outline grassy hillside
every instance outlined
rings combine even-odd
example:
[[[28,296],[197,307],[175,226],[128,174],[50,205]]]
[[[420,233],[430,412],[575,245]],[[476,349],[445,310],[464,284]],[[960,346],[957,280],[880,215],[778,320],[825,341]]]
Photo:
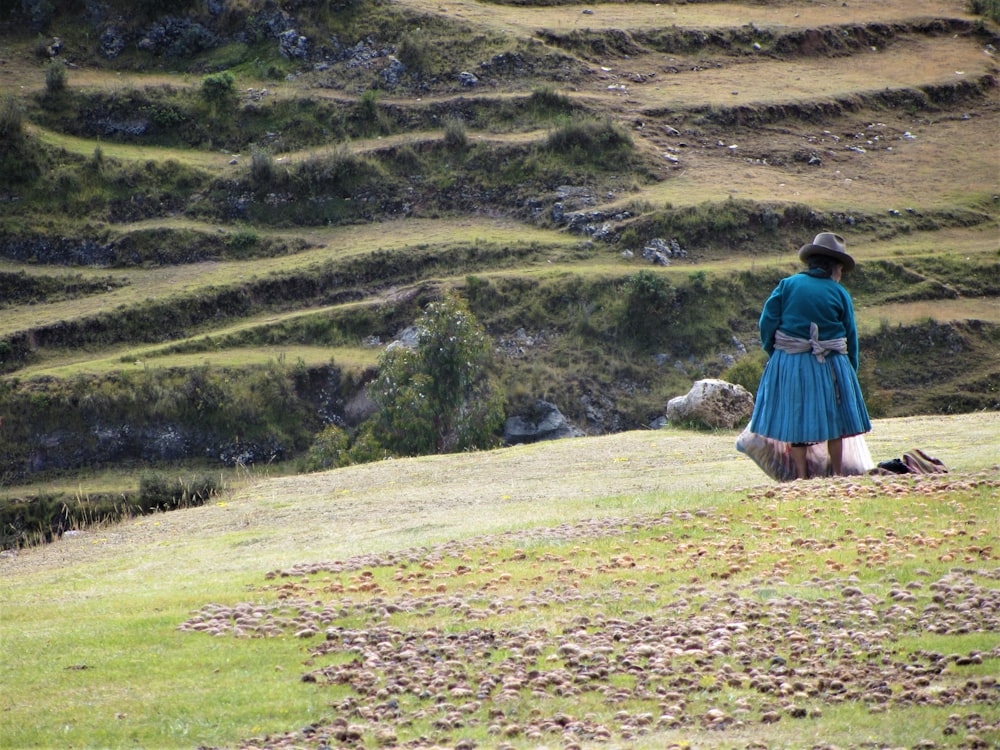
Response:
[[[254,471],[208,505],[70,534],[50,545],[0,554],[0,681],[0,733],[5,747],[362,747],[799,748],[831,743],[841,747],[990,747],[1000,740],[997,568],[999,421],[995,414],[877,420],[868,446],[881,459],[919,445],[948,464],[947,476],[808,481],[776,486],[733,449],[735,432],[635,431],[485,452],[382,462],[305,476],[273,477]]]
[[[0,479],[7,487],[109,463],[132,468],[195,459],[216,468],[222,455],[287,463],[302,454],[325,424],[350,421],[347,406],[372,375],[378,355],[433,300],[456,289],[496,342],[508,414],[545,397],[590,435],[646,426],[698,377],[725,375],[734,360],[759,354],[754,321],[772,284],[797,267],[793,252],[821,229],[843,232],[860,265],[849,281],[864,335],[862,383],[876,417],[991,411],[1000,409],[1000,281],[997,26],[988,5],[951,0],[815,3],[514,3],[357,0],[353,2],[176,2],[167,3],[23,3],[0,12],[0,436]],[[629,298],[641,271],[663,281],[657,300]],[[656,239],[678,248],[667,266],[653,265],[642,253]]]

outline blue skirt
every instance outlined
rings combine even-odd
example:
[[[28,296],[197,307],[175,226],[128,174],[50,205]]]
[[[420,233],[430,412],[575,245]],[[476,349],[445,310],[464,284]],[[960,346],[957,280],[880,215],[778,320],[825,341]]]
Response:
[[[865,433],[872,428],[856,374],[847,356],[843,354],[828,354],[824,363],[820,363],[812,353],[792,354],[775,349],[764,370],[755,402],[750,428],[752,432],[783,442],[794,443],[818,442]]]

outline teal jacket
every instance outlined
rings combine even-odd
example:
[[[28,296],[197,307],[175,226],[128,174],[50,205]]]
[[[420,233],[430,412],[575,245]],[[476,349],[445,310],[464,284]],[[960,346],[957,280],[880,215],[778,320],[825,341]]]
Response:
[[[769,355],[773,354],[776,330],[797,338],[808,339],[811,321],[818,325],[820,341],[844,337],[847,342],[848,357],[856,372],[859,364],[858,353],[858,337],[851,297],[841,284],[829,278],[814,276],[807,271],[783,279],[773,291],[764,306],[759,322],[760,333],[762,346]]]

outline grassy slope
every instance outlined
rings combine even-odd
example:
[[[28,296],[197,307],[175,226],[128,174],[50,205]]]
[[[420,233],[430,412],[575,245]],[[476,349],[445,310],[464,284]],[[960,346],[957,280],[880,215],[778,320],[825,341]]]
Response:
[[[301,682],[304,643],[292,637],[251,641],[181,633],[176,629],[192,612],[210,603],[273,602],[275,593],[261,589],[265,572],[300,564],[412,548],[509,530],[669,511],[735,512],[765,479],[750,462],[733,451],[734,433],[707,434],[665,430],[561,441],[484,453],[387,462],[314,475],[271,479],[253,474],[213,506],[180,511],[68,537],[54,544],[0,557],[2,583],[0,736],[3,746],[156,747],[232,746],[241,738],[288,732],[337,713],[328,705],[340,692]],[[876,461],[919,445],[940,458],[956,472],[998,472],[1000,419],[990,413],[947,418],[919,418],[878,421],[868,443]],[[670,738],[697,737],[698,747],[722,747],[757,736],[780,747],[800,747],[802,734],[853,743],[873,738],[896,745],[914,742],[913,722],[945,720],[931,709],[901,708],[882,715],[847,713],[843,707],[826,711],[826,718],[738,732],[653,733],[642,746],[657,747]],[[997,546],[997,506],[986,495],[965,509],[983,532],[977,544]],[[874,501],[871,512],[920,516],[918,498],[905,496]],[[822,495],[823,483],[808,483],[801,498],[783,507],[784,517],[818,510],[810,494]],[[826,507],[825,523],[851,522],[844,499]],[[598,593],[594,611],[615,607],[616,586]],[[946,651],[974,647],[958,639],[934,644]],[[440,627],[462,631],[461,617],[441,619]],[[660,580],[668,591],[683,581],[669,576]],[[995,704],[978,708],[999,721]],[[947,565],[928,557],[926,565],[947,571]],[[751,555],[765,550],[747,537]],[[512,597],[527,595],[523,587],[509,592]]]
[[[655,168],[657,182],[616,190],[606,206],[682,207],[734,197],[876,216],[914,206],[919,213],[989,206],[998,168],[989,140],[997,114],[997,89],[987,93],[971,119],[961,118],[962,104],[927,109],[863,103],[863,97],[976,80],[996,69],[978,39],[916,35],[894,39],[883,49],[777,59],[769,55],[728,55],[715,48],[666,55],[645,49],[639,54],[602,60],[578,51],[578,61],[587,72],[564,85],[561,94],[593,113],[605,113],[623,124],[647,123],[633,134],[637,149]],[[147,299],[178,299],[210,285],[238,285],[242,280],[305,267],[316,260],[353,254],[388,248],[403,254],[414,244],[470,240],[509,243],[516,237],[566,249],[566,234],[509,220],[495,232],[480,218],[410,220],[344,228],[253,228],[263,236],[302,237],[315,249],[284,258],[122,270],[127,285],[100,295],[28,305],[5,312],[0,333],[84,317],[119,305],[142,306]],[[609,4],[584,17],[577,6],[532,8],[470,2],[438,4],[409,0],[402,7],[521,41],[549,33],[570,41],[576,32],[600,35],[623,27],[638,35],[663,28],[725,30],[751,24],[770,35],[865,21],[898,24],[926,18],[972,20],[962,2],[950,1],[863,3],[846,6],[747,6],[731,3],[702,3],[674,6]],[[861,261],[947,251],[985,265],[996,253],[996,226],[992,221],[975,230],[880,232],[852,235],[851,244]],[[87,158],[99,144],[107,159],[127,164],[173,160],[218,176],[232,176],[244,168],[230,166],[231,153],[202,148],[172,149],[83,139],[29,125],[44,144]],[[864,328],[929,318],[944,322],[971,317],[996,323],[1000,315],[995,297],[860,306]],[[197,91],[198,75],[102,70],[85,63],[69,73],[71,91],[127,93],[169,83],[180,91]],[[425,98],[410,91],[380,93],[381,104],[410,112],[451,102],[463,106],[475,99],[511,99],[539,81],[505,79],[499,89],[469,97],[438,80]],[[782,121],[764,126],[719,126],[711,118],[745,106],[751,113],[760,108],[826,105],[842,100],[852,107],[827,122]],[[6,53],[0,89],[29,92],[44,88],[42,67],[24,53],[33,41],[22,39]],[[342,90],[314,87],[328,77],[307,73],[294,81],[268,82],[274,101],[335,99],[348,105],[358,97],[347,83]],[[24,373],[57,372],[73,359],[84,372],[108,368],[107,353],[89,346],[79,352],[37,350],[39,365]],[[717,247],[710,258],[698,257],[670,272],[682,278],[691,267],[712,272],[794,265],[768,256],[717,258]],[[233,231],[236,227],[165,216],[134,224],[113,225],[115,233],[153,227]],[[379,138],[355,138],[350,150],[371,153],[402,142],[424,144],[428,131],[417,130]],[[542,131],[497,134],[488,123],[469,131],[470,143],[540,140]],[[0,270],[59,278],[63,270],[3,261]],[[609,274],[627,274],[642,266],[639,261],[625,263],[608,247]],[[288,164],[331,150],[327,143],[281,155]],[[823,153],[823,168],[805,167],[797,159],[804,147]],[[663,125],[672,123],[684,130],[683,140],[664,134]],[[240,72],[237,89],[260,83]],[[590,258],[571,270],[583,277],[589,273]],[[678,163],[663,163],[663,153],[677,154]],[[856,142],[867,147],[864,153],[845,149]],[[229,361],[239,361],[243,353],[234,351]]]

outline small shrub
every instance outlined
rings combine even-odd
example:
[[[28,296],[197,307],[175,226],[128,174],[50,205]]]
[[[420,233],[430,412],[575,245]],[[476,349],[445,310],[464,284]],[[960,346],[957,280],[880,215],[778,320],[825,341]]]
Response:
[[[627,227],[621,234],[618,241],[619,245],[626,249],[634,249],[639,248],[642,242],[638,232],[635,227]]]
[[[251,150],[251,161],[249,170],[251,182],[258,187],[264,187],[270,185],[274,182],[276,174],[276,167],[274,158],[269,150],[253,147]]]
[[[45,82],[46,92],[51,95],[58,95],[66,90],[68,78],[66,68],[60,61],[53,61],[45,68]]]
[[[532,92],[529,99],[530,106],[538,113],[542,114],[563,113],[567,113],[573,110],[573,103],[569,96],[559,93],[551,87],[540,87]]]
[[[24,134],[24,111],[20,102],[13,95],[5,94],[0,98],[0,142],[9,145],[20,144]]]
[[[81,188],[81,180],[76,170],[69,168],[61,168],[52,175],[55,186],[55,191],[64,198],[68,198],[80,192]]]
[[[103,150],[99,144],[94,149],[91,158],[87,164],[87,166],[94,175],[101,175],[103,172],[105,164],[105,159]]]
[[[44,155],[41,149],[34,146],[33,139],[29,138],[24,128],[24,111],[21,104],[13,95],[5,94],[0,97],[0,185],[11,186],[31,182],[41,175]]]
[[[155,126],[164,130],[168,130],[178,127],[188,119],[184,112],[180,110],[176,107],[168,104],[153,104],[142,107],[143,111],[148,115]]]
[[[228,104],[235,99],[235,78],[227,71],[208,75],[203,78],[201,86],[201,94],[204,100],[214,108]]]
[[[311,156],[294,167],[290,174],[294,181],[304,193],[315,196],[332,195],[343,197],[347,196],[359,185],[378,178],[382,171],[379,164],[372,159],[352,153],[346,145],[342,145],[327,156]]]
[[[362,425],[349,450],[349,457],[351,461],[358,464],[369,463],[386,459],[392,457],[392,452],[383,446],[377,434],[377,428],[375,424],[369,421]]]
[[[756,394],[765,367],[769,356],[761,349],[748,354],[742,358],[722,373],[721,379],[731,383],[740,385],[752,394]]]
[[[615,160],[633,147],[631,136],[620,126],[610,120],[573,123],[562,127],[552,132],[544,143],[548,150],[561,155],[577,163],[605,166],[619,163]]]
[[[331,424],[324,428],[316,437],[302,461],[302,470],[306,472],[320,471],[350,465],[352,461],[349,449],[349,436],[343,429],[336,425]]]
[[[373,122],[377,119],[379,112],[377,91],[372,90],[365,90],[359,99],[358,104],[358,112],[362,119],[368,121]]]
[[[398,172],[411,173],[418,171],[422,165],[422,161],[420,156],[411,144],[402,144],[396,151],[392,161],[394,170]]]
[[[354,118],[357,127],[361,134],[377,134],[384,135],[389,133],[391,129],[389,121],[378,103],[378,94],[375,90],[369,89],[362,94],[355,109]]]
[[[259,245],[260,241],[259,235],[253,227],[240,227],[227,238],[227,245],[234,255],[238,257],[247,255],[251,252]]]

